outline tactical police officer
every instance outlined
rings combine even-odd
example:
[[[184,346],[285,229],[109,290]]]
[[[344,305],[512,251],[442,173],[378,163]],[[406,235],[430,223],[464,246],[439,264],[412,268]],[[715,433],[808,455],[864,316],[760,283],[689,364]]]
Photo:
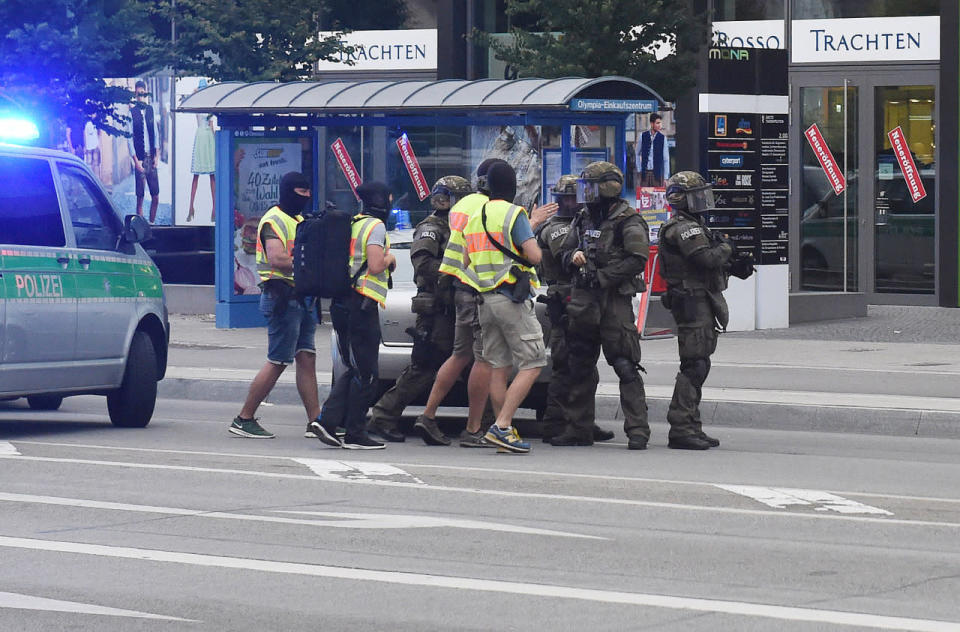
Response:
[[[734,257],[735,249],[726,237],[712,231],[705,225],[703,214],[715,207],[712,188],[699,173],[683,170],[667,180],[666,199],[676,213],[660,230],[660,270],[668,288],[662,302],[671,312],[677,325],[680,366],[667,416],[670,426],[668,447],[678,449],[703,450],[718,446],[720,441],[703,433],[699,407],[702,386],[710,370],[710,356],[715,351],[719,332],[725,329],[729,314],[723,294],[730,273],[746,279],[753,272],[752,259],[749,255]]]
[[[588,164],[578,181],[577,200],[586,206],[578,214],[563,245],[562,263],[573,276],[573,287],[567,309],[569,324],[567,341],[571,362],[568,412],[570,423],[564,433],[550,441],[555,445],[589,444],[595,409],[595,395],[598,382],[595,366],[601,350],[619,378],[620,402],[629,449],[641,450],[646,448],[650,433],[643,381],[640,374],[640,344],[632,304],[632,297],[645,288],[642,276],[649,253],[648,227],[638,212],[619,196],[623,186],[623,174],[614,164],[604,161]]]
[[[570,230],[572,220],[581,206],[577,201],[577,175],[562,175],[551,191],[558,208],[556,214],[536,230],[537,242],[542,251],[541,268],[543,281],[548,284],[548,292],[537,299],[541,302],[545,302],[550,323],[549,344],[551,351],[551,380],[548,386],[546,407],[544,416],[543,441],[547,442],[564,432],[569,421],[566,402],[571,384],[570,373],[570,356],[567,349],[566,332],[567,324],[566,307],[572,288],[572,276],[561,264],[562,245]],[[601,441],[612,439],[613,433],[600,428],[593,423],[592,440]],[[598,381],[598,375],[594,364],[594,380]]]
[[[440,274],[439,269],[450,234],[449,211],[459,199],[471,193],[470,182],[459,176],[451,175],[440,178],[432,188],[431,203],[434,212],[418,224],[415,230],[410,252],[418,293],[412,300],[412,311],[417,314],[416,327],[408,331],[414,339],[411,362],[398,377],[396,382],[372,408],[370,429],[388,441],[403,442],[405,437],[398,427],[398,422],[406,406],[430,389],[439,368],[452,352],[455,322],[453,278],[448,275]]]

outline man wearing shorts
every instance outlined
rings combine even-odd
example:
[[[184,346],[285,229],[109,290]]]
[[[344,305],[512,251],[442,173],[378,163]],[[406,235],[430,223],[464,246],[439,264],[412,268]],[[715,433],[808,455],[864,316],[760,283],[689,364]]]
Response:
[[[274,434],[264,429],[254,416],[259,406],[268,395],[287,366],[296,363],[296,382],[299,394],[307,414],[307,429],[320,413],[316,372],[315,330],[316,324],[313,299],[297,300],[293,292],[293,250],[297,224],[303,220],[302,213],[310,198],[310,184],[301,173],[291,172],[282,177],[279,187],[279,202],[264,215],[259,223],[256,250],[257,270],[261,280],[260,308],[268,323],[268,347],[267,360],[250,386],[242,409],[229,428],[229,432],[240,437],[262,439],[274,438]],[[318,438],[330,446],[341,446],[340,440],[333,434],[325,431]]]
[[[506,162],[496,162],[488,168],[485,178],[490,200],[471,212],[462,232],[452,234],[447,249],[453,271],[463,283],[477,291],[477,318],[480,328],[481,353],[475,364],[491,375],[489,382],[469,386],[471,409],[491,396],[498,419],[484,434],[485,439],[502,450],[518,453],[530,452],[530,444],[522,441],[512,425],[512,418],[547,361],[541,327],[535,316],[531,289],[539,286],[534,266],[540,262],[541,252],[534,236],[532,223],[523,208],[508,202],[516,195],[516,174]],[[514,366],[518,371],[508,389],[506,380]]]

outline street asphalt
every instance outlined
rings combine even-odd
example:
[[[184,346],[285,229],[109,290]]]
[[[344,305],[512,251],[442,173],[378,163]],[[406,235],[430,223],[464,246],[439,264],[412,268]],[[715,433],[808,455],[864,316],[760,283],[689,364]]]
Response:
[[[804,324],[782,329],[722,334],[703,393],[703,422],[710,426],[884,434],[960,438],[960,310],[932,307],[870,306],[867,318]],[[217,329],[212,316],[172,316],[169,369],[160,389],[161,397],[241,403],[251,379],[265,360],[266,338],[265,329]],[[651,422],[664,421],[678,364],[675,339],[642,341],[644,374]],[[597,408],[598,418],[615,423],[621,420],[616,376],[601,358]],[[330,383],[330,329],[327,323],[317,330],[318,374],[322,400]],[[288,370],[268,400],[276,404],[297,404],[293,370]],[[456,409],[443,411],[456,419],[463,411]]]

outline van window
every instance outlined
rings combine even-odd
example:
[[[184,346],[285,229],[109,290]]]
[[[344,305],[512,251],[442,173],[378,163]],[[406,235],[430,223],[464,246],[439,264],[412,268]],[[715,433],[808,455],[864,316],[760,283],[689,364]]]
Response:
[[[119,220],[112,208],[88,176],[81,168],[63,163],[58,164],[67,208],[73,228],[77,247],[83,249],[93,249],[115,251],[118,245],[121,228]]]
[[[49,164],[46,160],[16,156],[0,156],[0,243],[33,246],[61,247],[66,244],[59,205]]]

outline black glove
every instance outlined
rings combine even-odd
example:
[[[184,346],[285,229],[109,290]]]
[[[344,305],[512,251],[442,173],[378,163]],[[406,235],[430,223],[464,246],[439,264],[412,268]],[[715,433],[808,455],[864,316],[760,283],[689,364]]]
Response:
[[[733,276],[743,279],[748,279],[755,271],[754,265],[755,261],[752,252],[741,251],[736,253],[729,266],[729,273]]]

